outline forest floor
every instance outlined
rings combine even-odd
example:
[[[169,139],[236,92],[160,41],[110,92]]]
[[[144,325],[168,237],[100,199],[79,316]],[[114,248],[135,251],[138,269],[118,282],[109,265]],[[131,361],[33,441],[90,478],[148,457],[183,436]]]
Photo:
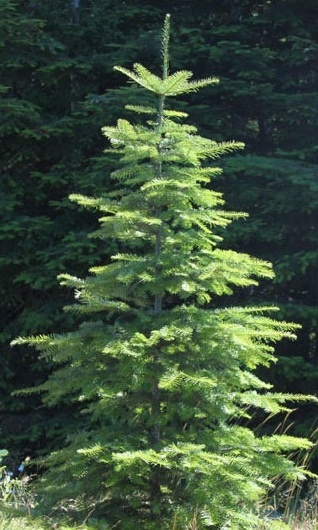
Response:
[[[109,530],[109,526],[101,521],[88,525],[84,524],[69,526],[69,525],[53,523],[44,519],[36,519],[28,517],[12,517],[4,515],[0,515],[0,530],[56,530],[54,529],[63,530]],[[318,519],[299,520],[297,516],[295,520],[290,522],[290,530],[318,530]],[[184,530],[198,530],[192,524]]]

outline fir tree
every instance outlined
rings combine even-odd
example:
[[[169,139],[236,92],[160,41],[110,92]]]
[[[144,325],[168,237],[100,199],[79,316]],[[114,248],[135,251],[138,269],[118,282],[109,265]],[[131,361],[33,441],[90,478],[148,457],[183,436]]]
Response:
[[[66,274],[60,276],[62,284],[75,289],[76,303],[66,309],[85,315],[80,328],[63,335],[39,336],[13,341],[35,346],[56,368],[48,380],[36,390],[43,392],[46,405],[55,405],[64,401],[82,403],[83,417],[82,430],[70,436],[66,448],[48,456],[42,484],[47,502],[76,512],[94,509],[112,526],[127,530],[139,525],[144,530],[167,528],[183,529],[196,517],[198,528],[222,529],[274,528],[274,524],[264,520],[258,512],[257,502],[272,485],[273,477],[302,478],[304,474],[287,455],[292,450],[311,447],[309,441],[284,435],[257,436],[244,422],[256,408],[275,414],[287,410],[286,402],[303,398],[270,392],[270,386],[255,375],[254,371],[259,365],[268,366],[275,361],[272,344],[285,337],[293,338],[294,326],[273,320],[267,307],[229,307],[225,299],[235,289],[257,285],[258,278],[272,278],[271,264],[241,253],[223,249],[221,234],[231,221],[245,215],[223,211],[222,195],[207,188],[211,180],[221,173],[213,162],[221,156],[243,148],[242,144],[235,142],[218,143],[199,136],[195,127],[184,122],[187,114],[171,109],[167,102],[169,98],[189,93],[218,82],[213,78],[194,81],[189,70],[169,74],[169,19],[167,15],[163,32],[163,72],[159,77],[138,63],[130,70],[120,67],[115,68],[153,96],[154,106],[127,106],[128,110],[147,117],[142,125],[119,119],[116,126],[102,129],[111,144],[110,152],[119,155],[119,167],[112,174],[115,184],[113,192],[96,198],[72,194],[71,201],[100,212],[100,228],[91,236],[118,242],[119,252],[105,265],[93,267],[85,280]]]

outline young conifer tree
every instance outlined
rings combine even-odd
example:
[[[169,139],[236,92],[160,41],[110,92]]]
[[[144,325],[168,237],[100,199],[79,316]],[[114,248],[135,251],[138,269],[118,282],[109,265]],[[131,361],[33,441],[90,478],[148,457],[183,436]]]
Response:
[[[217,157],[244,147],[239,142],[217,143],[198,135],[195,127],[183,122],[187,114],[170,109],[169,98],[189,93],[216,82],[215,78],[193,81],[191,71],[179,71],[170,75],[168,61],[169,19],[167,15],[163,32],[163,76],[157,76],[140,64],[135,64],[132,71],[117,67],[130,80],[152,94],[155,102],[153,107],[129,106],[129,110],[147,116],[144,125],[135,125],[124,119],[119,119],[116,127],[106,127],[102,130],[111,143],[110,152],[118,154],[121,166],[112,173],[116,190],[98,198],[72,195],[71,200],[100,212],[100,229],[92,235],[106,241],[114,237],[120,250],[106,265],[93,267],[85,280],[62,274],[61,283],[75,289],[76,303],[68,309],[86,315],[79,328],[67,334],[18,339],[14,342],[35,345],[44,357],[55,363],[56,368],[51,377],[39,387],[48,406],[66,401],[83,404],[83,430],[70,436],[66,447],[50,455],[42,482],[45,492],[44,500],[77,511],[94,509],[109,523],[109,528],[154,530],[171,528],[183,530],[195,519],[197,528],[230,529],[274,528],[274,522],[263,520],[258,510],[258,500],[272,485],[273,477],[299,478],[304,474],[288,456],[290,451],[311,446],[308,441],[284,435],[258,436],[243,423],[255,407],[272,414],[286,410],[286,402],[296,397],[270,392],[270,386],[256,376],[254,370],[261,365],[267,366],[275,360],[271,343],[293,335],[293,326],[273,320],[268,314],[273,308],[223,306],[234,288],[257,285],[257,278],[273,276],[270,264],[244,254],[220,248],[220,232],[234,219],[243,215],[222,211],[223,200],[220,194],[210,190],[210,180],[221,173],[213,164]]]

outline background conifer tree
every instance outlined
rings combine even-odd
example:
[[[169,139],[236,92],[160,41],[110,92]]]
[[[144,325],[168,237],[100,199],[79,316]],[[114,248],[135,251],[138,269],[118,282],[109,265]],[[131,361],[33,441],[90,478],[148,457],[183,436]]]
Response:
[[[120,67],[115,68],[149,93],[154,102],[152,106],[126,106],[128,110],[147,117],[142,125],[119,119],[116,127],[104,127],[103,132],[110,142],[110,152],[119,154],[119,168],[113,172],[114,191],[96,198],[73,194],[70,199],[85,207],[100,211],[100,228],[91,235],[106,240],[116,240],[119,250],[107,264],[91,268],[89,277],[82,279],[66,274],[60,275],[61,283],[75,289],[76,304],[66,308],[85,317],[77,330],[64,334],[17,339],[14,344],[33,344],[56,368],[49,379],[36,389],[44,393],[44,402],[50,406],[66,401],[82,404],[82,426],[71,435],[65,448],[49,455],[42,484],[47,502],[77,512],[93,509],[113,525],[126,530],[139,526],[146,530],[171,527],[183,529],[196,516],[198,528],[219,528],[243,529],[275,526],[258,513],[257,502],[271,485],[274,477],[303,478],[303,473],[287,455],[292,450],[311,447],[307,440],[283,435],[258,436],[243,424],[254,408],[273,413],[287,410],[286,401],[303,398],[270,392],[270,386],[252,372],[259,366],[267,366],[275,360],[271,343],[293,335],[293,326],[273,320],[268,314],[273,308],[227,306],[227,298],[236,288],[257,285],[257,279],[273,277],[270,264],[243,253],[222,249],[220,234],[232,220],[245,215],[222,211],[223,197],[206,186],[220,173],[213,160],[244,147],[238,142],[218,143],[198,135],[195,127],[183,122],[187,114],[170,108],[168,98],[190,93],[217,82],[213,77],[193,82],[191,72],[183,70],[169,74],[169,19],[167,15],[163,33],[163,72],[159,77],[138,63],[132,70]]]

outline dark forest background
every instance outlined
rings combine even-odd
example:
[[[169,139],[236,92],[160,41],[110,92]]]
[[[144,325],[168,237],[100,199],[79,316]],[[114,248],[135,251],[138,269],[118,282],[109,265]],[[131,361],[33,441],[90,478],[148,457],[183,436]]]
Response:
[[[35,394],[26,398],[12,395],[18,389],[35,385],[46,379],[51,366],[38,361],[36,353],[24,348],[11,349],[9,343],[15,336],[66,331],[74,325],[74,315],[63,313],[62,308],[73,295],[59,286],[56,275],[65,271],[83,277],[90,266],[106,258],[115,250],[86,237],[97,224],[96,216],[73,205],[67,198],[70,193],[100,194],[111,190],[110,172],[113,161],[102,152],[106,146],[100,128],[127,114],[123,107],[134,94],[132,88],[122,87],[123,79],[112,68],[117,64],[128,67],[136,61],[156,70],[162,22],[166,11],[172,14],[171,64],[174,70],[190,68],[198,78],[214,75],[220,78],[220,84],[193,95],[180,106],[189,113],[203,135],[218,141],[235,139],[246,143],[245,153],[226,158],[223,175],[213,186],[224,193],[228,209],[249,212],[250,219],[234,223],[225,245],[274,262],[276,280],[236,295],[239,303],[272,303],[281,308],[280,317],[302,324],[297,341],[280,344],[277,351],[279,361],[266,377],[281,391],[318,393],[318,291],[317,276],[318,254],[318,181],[317,158],[318,49],[316,24],[318,12],[317,0],[242,1],[198,0],[149,1],[67,0],[0,0],[0,194],[2,222],[0,228],[0,319],[1,323],[0,422],[1,446],[7,448],[17,463],[27,455],[41,455],[62,443],[69,426],[77,422],[77,410],[66,405],[48,411]],[[316,408],[308,406],[295,414],[297,435],[311,436],[317,427]]]

